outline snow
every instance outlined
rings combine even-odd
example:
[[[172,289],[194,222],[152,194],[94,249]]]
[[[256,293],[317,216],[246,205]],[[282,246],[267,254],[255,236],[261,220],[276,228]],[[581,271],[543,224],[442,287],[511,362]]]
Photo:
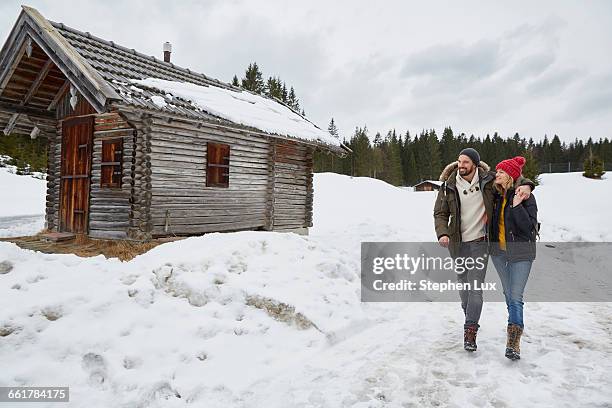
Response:
[[[0,238],[14,237],[34,235],[41,231],[45,225],[45,218],[43,214],[37,215],[13,216],[4,217],[0,215]]]
[[[164,98],[160,96],[156,95],[154,96],[152,96],[151,99],[159,108],[163,108],[167,106],[167,104]]]
[[[547,241],[563,241],[612,242],[612,214],[610,210],[610,205],[612,197],[612,179],[610,174],[604,174],[603,180],[584,178],[580,172],[573,173],[561,173],[545,174],[541,176],[541,185],[536,188],[535,192],[539,210],[539,219],[542,224],[541,239]]]
[[[127,263],[112,259],[43,254],[20,249],[11,243],[0,243],[0,265],[5,261],[13,267],[0,276],[0,385],[70,385],[71,407],[133,406],[138,407],[390,407],[473,406],[488,407],[557,406],[606,406],[612,399],[612,349],[610,342],[612,303],[526,303],[526,326],[521,361],[512,363],[504,357],[506,309],[503,303],[485,303],[477,353],[469,354],[462,350],[462,313],[458,303],[361,303],[359,274],[360,241],[429,241],[434,239],[432,212],[436,192],[413,192],[376,180],[326,173],[314,175],[314,225],[309,236],[271,232],[214,233],[161,245]],[[543,240],[609,240],[612,221],[602,204],[612,199],[611,179],[592,181],[573,174],[542,175],[542,184],[534,191],[540,208]],[[568,190],[581,198],[580,204],[566,198]]]
[[[317,141],[334,146],[340,146],[340,140],[314,125],[314,124],[285,106],[273,100],[245,91],[240,92],[213,86],[203,86],[190,83],[185,83],[153,78],[131,81],[136,84],[156,89],[172,97],[179,97],[191,102],[194,106],[211,114],[241,125],[250,126],[268,133],[298,138],[310,141]],[[167,104],[162,96],[152,96],[152,100],[158,107],[163,108]]]
[[[35,177],[31,176],[24,176],[15,174],[16,170],[14,166],[0,167],[0,190],[2,193],[0,200],[0,237],[27,235],[35,234],[44,227],[44,220],[46,189],[46,182],[40,174],[34,174]]]
[[[439,186],[443,185],[441,184],[443,183],[438,180],[424,180],[419,183],[416,184],[426,183],[430,183]]]

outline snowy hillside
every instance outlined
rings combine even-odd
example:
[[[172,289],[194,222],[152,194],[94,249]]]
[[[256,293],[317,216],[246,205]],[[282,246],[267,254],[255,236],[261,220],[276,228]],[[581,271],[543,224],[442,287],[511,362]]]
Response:
[[[462,314],[458,303],[360,303],[360,241],[434,241],[432,210],[435,193],[411,192],[376,180],[325,173],[315,175],[314,227],[310,236],[267,232],[215,233],[162,245],[129,262],[64,255],[48,255],[22,250],[12,244],[0,243],[0,385],[70,385],[71,407],[369,407],[478,406],[482,407],[581,406],[606,406],[612,399],[611,304],[561,303],[526,303],[523,360],[513,364],[504,357],[506,309],[503,303],[485,303],[477,354],[466,354],[462,348]],[[612,201],[612,180],[592,181],[575,174],[542,175],[542,184],[535,192],[540,209],[543,240],[612,240],[612,220],[603,204]],[[579,205],[565,196],[570,191],[580,198]]]

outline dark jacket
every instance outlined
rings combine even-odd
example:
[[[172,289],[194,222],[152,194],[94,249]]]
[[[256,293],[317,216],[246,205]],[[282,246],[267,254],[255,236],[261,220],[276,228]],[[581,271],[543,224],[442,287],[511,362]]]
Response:
[[[456,187],[456,177],[458,169],[457,161],[446,166],[442,172],[439,179],[443,183],[438,193],[433,212],[436,234],[438,239],[444,235],[448,236],[450,241],[449,248],[450,254],[454,257],[459,255],[461,240],[460,200],[458,191]],[[477,170],[479,175],[479,188],[483,195],[483,198],[487,220],[491,220],[493,215],[493,207],[495,191],[493,184],[495,178],[495,174],[485,162],[481,160]],[[536,187],[531,180],[522,177],[517,181],[517,185],[530,185],[532,190]]]
[[[523,200],[517,207],[512,206],[515,190],[511,189],[506,192],[506,204],[504,212],[504,225],[506,245],[506,255],[510,261],[515,262],[517,261],[534,260],[536,256],[537,210],[537,205],[535,197],[532,193],[527,200]],[[489,223],[490,247],[490,254],[495,255],[500,253],[499,243],[499,223],[503,201],[503,196],[496,191],[494,196],[493,217],[491,223]]]

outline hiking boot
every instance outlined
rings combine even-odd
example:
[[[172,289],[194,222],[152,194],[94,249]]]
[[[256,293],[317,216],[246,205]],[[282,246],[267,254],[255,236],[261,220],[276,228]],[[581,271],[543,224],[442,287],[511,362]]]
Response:
[[[477,347],[476,341],[476,337],[478,329],[478,325],[468,325],[470,326],[465,326],[464,331],[464,349],[471,352],[476,351]]]
[[[520,359],[520,342],[521,336],[523,332],[523,327],[515,324],[509,324],[507,327],[507,341],[505,355],[508,358],[512,360],[516,360]]]

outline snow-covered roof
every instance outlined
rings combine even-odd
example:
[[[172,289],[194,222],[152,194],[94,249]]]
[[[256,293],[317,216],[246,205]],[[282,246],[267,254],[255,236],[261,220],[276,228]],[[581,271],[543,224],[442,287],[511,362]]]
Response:
[[[46,19],[35,9],[23,5],[23,10],[0,53],[0,65],[5,66],[16,56],[26,37],[31,36],[30,30],[41,36],[40,41],[44,49],[50,49],[57,54],[59,67],[83,97],[100,113],[112,108],[127,106],[141,109],[162,111],[166,114],[182,116],[195,120],[242,127],[247,131],[254,130],[282,138],[290,138],[320,145],[341,154],[351,151],[339,140],[275,99],[257,95],[210,77],[122,46],[115,43]],[[0,116],[0,122],[7,121],[5,117]]]
[[[148,78],[141,80],[130,80],[137,87],[151,88],[160,91],[161,95],[155,95],[150,98],[161,110],[174,102],[177,97],[189,102],[198,109],[235,123],[255,128],[267,133],[297,138],[309,141],[319,142],[340,147],[340,140],[321,129],[305,118],[284,105],[272,99],[251,93],[247,91],[237,90],[208,85],[200,85],[187,82],[173,81],[155,78]]]
[[[424,180],[414,185],[417,186],[425,183],[429,183],[439,186],[443,185],[441,184],[443,183],[437,180]]]

